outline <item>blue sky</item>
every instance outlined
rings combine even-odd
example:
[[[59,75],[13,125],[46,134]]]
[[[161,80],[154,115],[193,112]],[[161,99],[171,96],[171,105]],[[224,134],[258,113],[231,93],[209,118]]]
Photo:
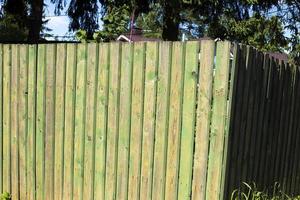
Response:
[[[46,18],[47,19],[49,20],[47,24],[45,25],[53,31],[48,32],[55,36],[64,36],[68,33],[68,29],[69,19],[67,16],[55,16],[54,12],[55,6],[54,8],[54,4],[51,3],[50,0],[45,0],[45,4],[47,5],[45,12]],[[64,10],[61,14],[61,15],[65,15],[65,11]]]
[[[68,17],[66,16],[66,12],[68,5],[66,5],[66,8],[61,12],[61,16],[55,16],[54,12],[55,8],[55,5],[48,0],[45,0],[46,7],[45,12],[46,19],[49,20],[47,24],[45,25],[49,28],[53,30],[49,32],[47,32],[55,36],[72,36],[75,34],[69,32],[68,27],[70,21]],[[50,40],[67,40],[67,38],[56,38],[53,37],[49,38],[46,39]],[[101,29],[101,23],[102,25],[100,18],[99,19],[99,25]],[[69,2],[69,0],[65,0],[68,2]]]

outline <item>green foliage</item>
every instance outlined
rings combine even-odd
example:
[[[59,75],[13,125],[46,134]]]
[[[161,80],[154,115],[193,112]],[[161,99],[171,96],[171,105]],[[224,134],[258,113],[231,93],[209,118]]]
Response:
[[[298,35],[297,38],[298,36],[297,41],[299,42],[291,43],[292,45],[290,53],[291,61],[291,63],[298,65],[300,65],[300,38]]]
[[[162,38],[162,23],[163,25],[162,16],[163,16],[162,12],[162,8],[160,4],[159,3],[155,3],[150,5],[150,11],[147,13],[143,13],[138,16],[135,22],[136,26],[140,28],[144,31],[144,35],[145,37],[156,38]]]
[[[129,30],[130,19],[130,15],[129,6],[125,5],[123,5],[119,7],[112,7],[109,12],[107,12],[105,16],[104,15],[102,19],[103,21],[103,29],[94,33],[93,38],[97,41],[106,41],[115,40],[120,34],[125,32]]]
[[[26,27],[22,27],[19,22],[20,20],[20,19],[12,15],[5,15],[4,17],[0,18],[0,41],[5,42],[19,42],[26,41],[28,36],[28,30]]]
[[[84,0],[79,1],[77,0],[71,0],[67,11],[69,18],[70,16],[70,20],[69,29],[72,31],[76,31],[81,29],[86,31],[87,33],[88,38],[91,39],[92,37],[92,33],[96,30],[97,30],[99,26],[98,23],[99,14],[98,9],[99,9],[97,0],[88,0],[90,1]],[[63,4],[62,0],[52,0],[58,7],[56,11],[57,12],[62,9]]]
[[[4,192],[4,193],[0,195],[0,200],[11,200],[11,196],[8,192]]]
[[[291,197],[283,192],[280,188],[280,185],[277,183],[274,184],[273,190],[270,195],[269,193],[263,191],[259,191],[254,183],[252,185],[246,184],[248,183],[243,183],[243,187],[239,189],[234,190],[231,195],[231,200],[300,200],[300,196]]]
[[[95,19],[98,13],[101,13],[104,22],[103,29],[94,33],[93,37],[98,41],[104,41],[115,40],[118,35],[128,31],[131,17],[134,16],[135,24],[138,28],[142,28],[146,37],[152,37],[161,38],[165,40],[178,40],[183,33],[190,39],[196,39],[200,37],[207,36],[213,38],[219,38],[248,44],[264,51],[288,51],[294,63],[300,64],[299,46],[300,0],[237,0],[233,1],[203,0],[176,0],[172,1],[158,0],[99,0],[101,7],[100,12],[95,11],[98,7],[96,1],[80,1],[72,0],[68,10],[68,13],[71,19],[71,28],[75,23],[80,24],[75,30],[83,29],[87,31],[89,40],[91,37],[90,30],[97,30],[94,28],[85,28],[88,27],[95,27],[97,22]],[[57,11],[62,10],[65,0],[51,0],[56,3]],[[84,9],[88,11],[83,20]],[[73,16],[72,13],[78,13]],[[289,35],[284,33],[288,31]]]
[[[3,6],[1,7],[0,26],[0,40],[3,42],[28,42],[26,41],[34,42],[38,42],[41,38],[50,35],[44,32],[50,30],[44,25],[49,21],[44,19],[45,18],[44,11],[45,11],[44,7],[45,5],[43,0],[0,0]]]
[[[75,35],[78,40],[82,42],[86,42],[88,38],[87,33],[85,30],[79,29],[81,30],[77,31]]]
[[[253,46],[259,49],[259,50],[266,51],[283,52],[285,48],[286,48],[288,44],[288,40],[284,35],[283,25],[278,17],[274,16],[268,19],[267,19],[257,13],[253,16],[248,19],[240,21],[231,18],[224,20],[223,24],[224,24],[227,39],[234,41],[236,41]]]

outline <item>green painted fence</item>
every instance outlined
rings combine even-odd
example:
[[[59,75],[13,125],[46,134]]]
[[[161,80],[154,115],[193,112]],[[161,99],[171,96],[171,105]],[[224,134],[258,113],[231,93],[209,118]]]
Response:
[[[0,192],[9,191],[15,199],[189,199],[218,199],[222,191],[223,169],[224,157],[223,150],[227,143],[224,139],[229,106],[227,101],[229,84],[230,64],[230,43],[205,40],[185,43],[180,42],[114,43],[16,45],[0,44],[0,76],[1,80],[0,117],[0,149]]]
[[[108,200],[113,199],[151,199],[158,200],[166,199],[223,200],[244,181],[257,181],[262,187],[266,187],[277,180],[278,175],[290,191],[297,191],[295,187],[298,182],[298,157],[293,155],[299,148],[298,124],[300,106],[296,103],[299,96],[299,69],[286,67],[284,63],[280,64],[252,48],[226,42],[215,42],[211,39],[191,42],[166,42],[59,44],[20,45],[0,44],[0,184],[0,192],[9,191],[15,199],[27,200],[86,199]],[[268,173],[270,166],[275,169]],[[281,138],[273,140],[274,135]]]

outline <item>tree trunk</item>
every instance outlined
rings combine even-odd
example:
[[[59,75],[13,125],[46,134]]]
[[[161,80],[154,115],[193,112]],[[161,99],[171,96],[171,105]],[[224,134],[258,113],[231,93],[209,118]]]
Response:
[[[38,42],[40,38],[40,34],[42,26],[43,20],[42,22],[43,14],[43,7],[44,3],[43,0],[33,0],[32,3],[31,7],[31,11],[29,23],[29,36],[28,41],[31,43],[36,43]]]
[[[163,16],[163,25],[162,38],[165,40],[175,41],[178,40],[179,33],[180,13],[180,7],[178,2],[176,1],[166,1],[163,6],[164,11]]]

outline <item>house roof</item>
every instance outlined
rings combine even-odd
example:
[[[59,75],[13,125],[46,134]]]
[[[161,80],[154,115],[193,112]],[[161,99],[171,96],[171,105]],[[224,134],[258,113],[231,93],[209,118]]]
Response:
[[[134,27],[131,32],[122,34],[117,38],[117,41],[131,42],[146,41],[159,41],[161,40],[157,38],[153,38],[145,37],[143,34],[143,30],[139,28],[135,27]]]
[[[146,41],[160,41],[160,39],[156,38],[149,38],[142,35],[138,35],[134,34],[130,35],[131,34],[124,34],[120,35],[117,39],[117,41],[131,42]]]

